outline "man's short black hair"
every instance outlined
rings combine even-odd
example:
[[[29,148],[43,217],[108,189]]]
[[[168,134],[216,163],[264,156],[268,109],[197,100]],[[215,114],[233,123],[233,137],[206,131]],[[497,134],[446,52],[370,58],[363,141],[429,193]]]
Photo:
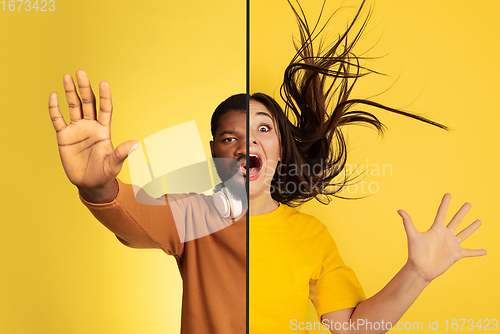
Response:
[[[247,98],[246,94],[238,94],[231,96],[221,103],[215,110],[212,116],[211,123],[211,132],[214,138],[219,125],[219,118],[226,113],[230,111],[239,111],[245,113],[247,108]]]

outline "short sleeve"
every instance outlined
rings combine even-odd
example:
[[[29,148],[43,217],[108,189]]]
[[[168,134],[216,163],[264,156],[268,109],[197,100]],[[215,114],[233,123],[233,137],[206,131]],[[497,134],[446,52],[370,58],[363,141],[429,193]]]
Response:
[[[310,283],[310,297],[317,311],[319,316],[331,312],[354,307],[366,298],[361,286],[353,270],[345,265],[339,253],[334,240],[325,226],[324,230],[319,239],[322,240],[322,265],[318,273],[311,278]]]

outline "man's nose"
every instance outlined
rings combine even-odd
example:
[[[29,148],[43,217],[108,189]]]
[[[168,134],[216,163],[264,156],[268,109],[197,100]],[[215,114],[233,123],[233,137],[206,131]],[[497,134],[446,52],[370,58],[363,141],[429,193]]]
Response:
[[[236,155],[246,155],[246,136],[245,136],[238,141],[238,145],[235,152]]]

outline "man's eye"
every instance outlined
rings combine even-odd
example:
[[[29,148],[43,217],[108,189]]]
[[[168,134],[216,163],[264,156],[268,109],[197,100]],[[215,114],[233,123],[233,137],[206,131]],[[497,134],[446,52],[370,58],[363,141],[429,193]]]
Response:
[[[230,137],[228,138],[223,139],[223,142],[231,142],[237,139],[235,138]]]

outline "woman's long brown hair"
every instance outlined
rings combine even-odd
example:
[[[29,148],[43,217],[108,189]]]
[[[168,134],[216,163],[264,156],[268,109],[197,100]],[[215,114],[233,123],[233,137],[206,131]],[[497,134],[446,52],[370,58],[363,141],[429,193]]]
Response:
[[[323,50],[323,43],[319,43],[318,51],[314,49],[313,44],[332,17],[316,32],[321,17],[321,13],[314,28],[310,29],[302,8],[297,1],[298,10],[288,1],[297,19],[301,43],[295,43],[296,54],[286,69],[280,93],[285,105],[284,111],[271,96],[260,93],[253,94],[251,98],[265,105],[272,114],[278,128],[281,147],[281,159],[271,185],[272,197],[279,202],[292,206],[297,206],[314,198],[325,205],[331,201],[331,196],[347,198],[336,194],[353,179],[344,172],[347,159],[347,146],[342,130],[343,126],[356,124],[371,127],[383,134],[385,127],[374,114],[354,108],[370,106],[416,119],[447,130],[446,126],[418,115],[397,109],[366,99],[350,98],[353,87],[359,78],[371,73],[378,73],[360,65],[360,60],[366,58],[354,55],[353,50],[366,26],[371,14],[371,9],[358,30],[353,28],[360,19],[365,2],[364,0],[346,30],[331,46]],[[343,172],[339,180],[332,181]]]

